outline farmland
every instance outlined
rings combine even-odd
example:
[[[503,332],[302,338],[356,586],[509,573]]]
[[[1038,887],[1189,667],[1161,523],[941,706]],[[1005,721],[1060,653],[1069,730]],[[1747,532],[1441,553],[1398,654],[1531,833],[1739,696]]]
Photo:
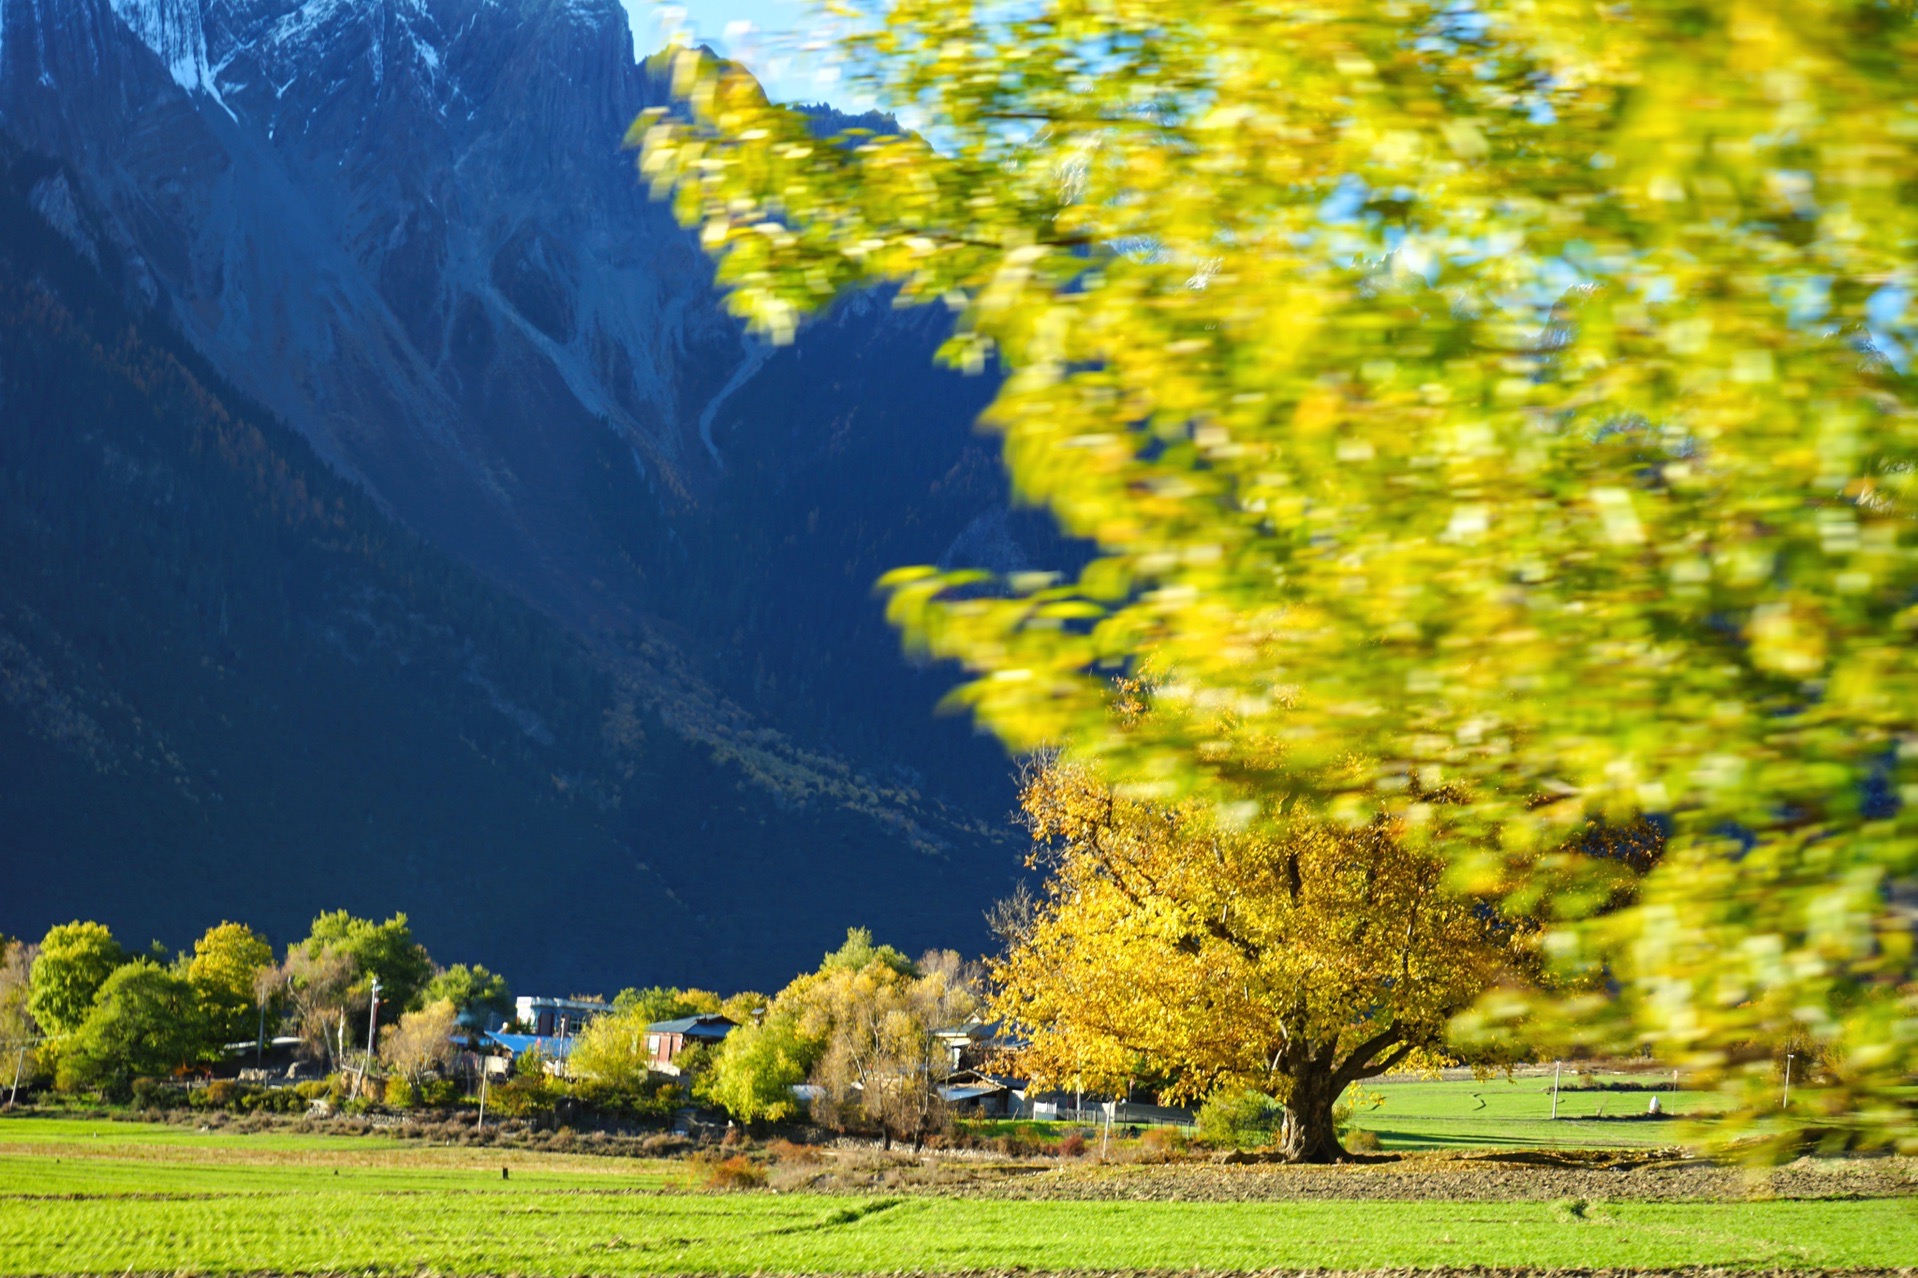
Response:
[[[872,1273],[1026,1269],[1125,1270],[1486,1266],[1664,1268],[1682,1265],[1822,1269],[1899,1265],[1918,1253],[1918,1201],[1898,1192],[1912,1177],[1881,1160],[1871,1179],[1711,1180],[1713,1198],[1638,1198],[1633,1172],[1589,1173],[1616,1187],[1609,1196],[1526,1198],[1527,1163],[1428,1152],[1378,1168],[1073,1166],[1030,1159],[1013,1188],[1055,1186],[1075,1201],[987,1192],[702,1192],[693,1163],[273,1131],[247,1134],[85,1118],[0,1120],[0,1274],[129,1272],[431,1273],[450,1274]],[[1445,1175],[1478,1179],[1490,1194],[1378,1202],[1376,1191],[1428,1167]],[[1210,1201],[1168,1201],[1127,1195],[1137,1176],[1218,1187],[1222,1177],[1270,1191],[1241,1202],[1207,1190]]]

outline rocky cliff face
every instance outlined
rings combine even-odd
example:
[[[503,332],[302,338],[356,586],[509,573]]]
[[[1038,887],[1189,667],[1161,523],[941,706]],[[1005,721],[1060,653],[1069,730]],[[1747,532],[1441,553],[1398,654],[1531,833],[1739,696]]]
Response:
[[[0,118],[27,145],[69,161],[154,278],[178,325],[237,382],[303,432],[330,463],[363,483],[399,517],[572,621],[607,621],[645,599],[620,562],[634,552],[580,500],[578,469],[612,437],[629,453],[631,505],[675,514],[715,467],[695,433],[702,413],[750,353],[712,304],[706,266],[669,217],[639,192],[619,143],[625,122],[658,96],[634,58],[625,16],[616,0],[306,0],[7,0]]]
[[[1019,555],[1043,533],[1004,514],[1003,481],[969,424],[990,388],[929,369],[940,317],[893,311],[875,298],[848,304],[776,354],[751,342],[721,310],[697,244],[640,190],[621,140],[628,123],[664,90],[635,52],[619,0],[0,0],[0,132],[61,167],[35,206],[58,229],[61,199],[89,210],[91,230],[67,232],[80,251],[114,254],[128,304],[165,319],[244,394],[271,409],[390,516],[568,629],[670,728],[779,811],[850,814],[827,842],[796,817],[789,857],[753,872],[804,874],[829,887],[901,858],[977,865],[975,886],[946,903],[958,939],[976,936],[976,910],[1017,868],[1001,834],[1009,793],[1004,757],[957,724],[930,722],[941,677],[905,667],[869,593],[875,575],[896,563]],[[690,826],[671,835],[692,912],[726,901],[734,868]],[[820,919],[805,943],[854,921],[886,926],[873,901],[862,917]],[[886,872],[899,893],[932,882]],[[754,915],[779,916],[773,883]]]

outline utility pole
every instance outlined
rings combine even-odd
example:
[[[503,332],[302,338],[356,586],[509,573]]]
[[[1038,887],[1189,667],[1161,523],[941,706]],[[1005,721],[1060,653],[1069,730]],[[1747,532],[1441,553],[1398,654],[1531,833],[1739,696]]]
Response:
[[[370,990],[368,1039],[363,1067],[356,1090],[356,1095],[364,1094],[366,1082],[370,1074],[371,1058],[374,1052],[377,1027],[377,1010],[379,1003],[380,983],[378,977],[374,976],[371,980]]]
[[[6,1108],[10,1112],[15,1106],[18,1089],[22,1076],[24,1063],[25,1045],[23,1044],[18,1049],[16,1060],[16,1067],[13,1078],[12,1086]]]
[[[1788,1053],[1786,1059],[1783,1094],[1781,1100],[1781,1108],[1788,1108],[1792,1074],[1792,1068],[1796,1053]]]
[[[1561,1062],[1555,1061],[1554,1068],[1554,1080],[1552,1094],[1552,1103],[1551,1118],[1555,1121],[1558,1116],[1559,1084]]]

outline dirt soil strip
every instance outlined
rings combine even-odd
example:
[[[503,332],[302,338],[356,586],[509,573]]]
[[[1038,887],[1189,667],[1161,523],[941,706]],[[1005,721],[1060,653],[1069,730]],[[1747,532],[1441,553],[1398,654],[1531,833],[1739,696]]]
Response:
[[[1801,1159],[1787,1166],[1761,1169],[1722,1166],[1678,1157],[1633,1159],[1586,1166],[1524,1154],[1437,1159],[1409,1158],[1390,1163],[1327,1167],[1191,1165],[1073,1167],[957,1189],[960,1194],[1019,1199],[1175,1201],[1386,1200],[1514,1201],[1603,1200],[1666,1201],[1918,1197],[1918,1158]]]
[[[1530,1268],[1526,1266],[1444,1265],[1433,1268],[972,1268],[937,1274],[899,1270],[888,1272],[859,1272],[856,1278],[1918,1278],[1918,1268],[1721,1268],[1709,1265],[1677,1266],[1673,1268]],[[365,1278],[358,1272],[295,1272],[273,1270],[227,1278]],[[132,1270],[106,1278],[181,1278],[174,1272],[143,1272]],[[49,1278],[99,1278],[88,1274],[50,1274]],[[718,1278],[704,1274],[684,1274],[678,1278]],[[779,1278],[772,1269],[755,1278]],[[807,1274],[806,1278],[828,1278],[819,1274]]]

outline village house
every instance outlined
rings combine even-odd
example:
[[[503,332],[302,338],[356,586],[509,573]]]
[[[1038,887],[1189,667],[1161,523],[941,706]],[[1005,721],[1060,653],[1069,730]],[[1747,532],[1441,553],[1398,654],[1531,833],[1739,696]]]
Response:
[[[710,1045],[719,1043],[738,1025],[730,1019],[720,1015],[697,1015],[649,1024],[646,1043],[650,1068],[665,1073],[679,1073],[672,1061],[688,1045]]]
[[[1003,1021],[984,1021],[975,1017],[960,1025],[934,1030],[933,1035],[947,1051],[947,1067],[949,1071],[990,1068],[1026,1047],[1027,1043],[1008,1032]]]
[[[608,1012],[611,1008],[602,1001],[571,998],[521,996],[516,1000],[515,1021],[522,1032],[537,1038],[575,1037],[588,1021]]]

